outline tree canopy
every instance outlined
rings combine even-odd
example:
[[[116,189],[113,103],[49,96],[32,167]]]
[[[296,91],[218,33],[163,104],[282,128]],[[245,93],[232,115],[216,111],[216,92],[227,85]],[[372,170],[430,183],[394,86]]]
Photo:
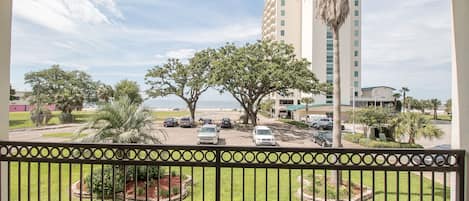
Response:
[[[143,98],[140,94],[140,88],[137,82],[128,80],[122,80],[116,84],[115,87],[114,97],[117,101],[118,100],[123,97],[128,97],[132,103],[138,104],[138,105],[142,103],[143,102]]]
[[[190,111],[192,119],[195,119],[195,111],[197,103],[200,97],[210,86],[208,79],[210,78],[211,66],[211,61],[214,51],[209,49],[196,53],[194,57],[190,59],[189,64],[183,64],[179,59],[169,59],[167,63],[154,67],[148,71],[145,77],[146,83],[151,87],[145,92],[152,98],[168,96],[169,95],[175,95],[182,99],[187,105]]]
[[[261,101],[267,96],[274,93],[285,95],[289,94],[295,89],[310,93],[317,93],[320,85],[314,74],[308,68],[309,62],[304,59],[298,59],[294,53],[294,47],[280,42],[262,41],[257,42],[239,47],[233,44],[228,44],[216,50],[216,54],[213,60],[213,66],[211,76],[211,83],[217,86],[221,92],[229,92],[240,104],[246,112],[247,116],[255,126],[257,122],[257,114],[260,108]]]
[[[84,72],[80,71],[65,71],[58,65],[53,65],[52,67],[42,70],[25,74],[25,83],[30,85],[33,93],[29,94],[36,105],[51,104],[55,104],[58,109],[62,111],[60,118],[63,122],[69,122],[73,120],[71,113],[74,110],[78,110],[82,109],[85,102],[94,102],[97,100],[96,91],[96,83],[92,80],[91,76]]]

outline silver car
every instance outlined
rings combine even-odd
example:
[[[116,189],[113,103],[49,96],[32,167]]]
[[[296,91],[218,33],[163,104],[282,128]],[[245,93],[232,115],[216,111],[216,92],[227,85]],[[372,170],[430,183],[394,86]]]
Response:
[[[216,125],[209,124],[202,126],[202,127],[198,132],[198,144],[205,144],[203,143],[210,144],[218,144],[219,140],[219,130],[217,126]]]

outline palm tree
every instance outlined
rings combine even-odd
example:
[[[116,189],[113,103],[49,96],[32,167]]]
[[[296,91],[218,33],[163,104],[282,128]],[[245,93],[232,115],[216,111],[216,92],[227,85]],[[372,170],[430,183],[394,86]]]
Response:
[[[438,118],[437,113],[438,107],[442,104],[440,100],[436,99],[432,99],[429,101],[431,106],[433,110],[434,120],[437,120]]]
[[[339,1],[335,0],[317,0],[316,3],[317,13],[317,17],[325,24],[332,29],[333,36],[334,42],[334,71],[333,94],[334,98],[333,111],[334,124],[333,133],[333,147],[342,147],[341,138],[341,120],[340,116],[341,112],[341,91],[340,86],[341,82],[340,77],[340,44],[339,35],[339,31],[343,24],[345,23],[350,11],[350,7],[349,0],[343,0]]]
[[[112,87],[112,86],[107,85],[103,84],[99,86],[97,90],[97,94],[98,98],[106,103],[110,102],[111,99],[114,95],[114,91]]]
[[[398,102],[401,97],[401,94],[399,93],[395,93],[393,94],[394,102],[394,106],[396,111],[398,112],[399,108],[398,107]]]
[[[410,91],[408,87],[402,87],[400,91],[402,93],[404,110],[402,111],[406,112],[406,108],[407,106],[406,101],[407,103],[406,98],[406,93]]]
[[[430,123],[430,121],[421,114],[417,113],[410,112],[406,113],[401,113],[393,122],[393,126],[396,137],[399,136],[408,135],[409,138],[408,141],[409,144],[415,144],[415,139],[421,137],[432,139],[433,138],[439,138],[444,134],[441,130]]]
[[[320,20],[332,30],[334,45],[333,87],[333,147],[342,147],[341,138],[341,93],[340,66],[339,31],[343,24],[345,23],[350,11],[350,5],[349,0],[317,0],[316,2],[317,18]],[[333,171],[331,178],[332,181],[338,181],[337,185],[342,184],[341,175],[339,171]]]
[[[304,103],[305,105],[305,109],[306,115],[308,114],[309,110],[309,105],[313,103],[314,101],[315,100],[311,97],[305,97],[301,99],[301,103]]]
[[[115,102],[106,104],[100,108],[94,118],[89,121],[88,124],[76,131],[76,135],[79,136],[83,133],[87,133],[89,134],[85,137],[77,139],[78,141],[83,142],[99,143],[103,142],[108,143],[127,143],[150,144],[162,144],[161,138],[166,138],[166,134],[161,130],[154,130],[152,127],[152,115],[150,111],[137,104],[132,103],[131,99],[124,96]]]

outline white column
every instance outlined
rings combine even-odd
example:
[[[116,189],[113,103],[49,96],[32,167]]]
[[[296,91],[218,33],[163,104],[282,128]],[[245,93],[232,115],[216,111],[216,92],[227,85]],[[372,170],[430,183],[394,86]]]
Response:
[[[0,140],[8,140],[9,114],[9,96],[10,74],[10,61],[11,39],[11,28],[12,0],[0,0]],[[1,184],[1,194],[0,201],[7,201],[7,168],[6,163],[2,163],[0,168]]]
[[[1,0],[0,3],[0,140],[8,140],[8,129],[9,123],[8,118],[8,107],[10,95],[10,61],[11,39],[11,11],[12,7],[11,0]],[[0,174],[1,178],[0,183],[1,187],[0,191],[1,195],[0,200],[5,201],[7,200],[7,174],[8,170],[6,164],[7,163],[1,163]]]
[[[468,201],[469,191],[469,187],[467,183],[469,174],[467,172],[468,163],[467,156],[469,152],[469,81],[469,1],[465,0],[452,0],[452,80],[452,109],[453,113],[452,130],[452,148],[461,149],[466,150],[466,165],[465,178],[461,178],[465,183],[465,188],[455,190],[454,186],[456,178],[453,176],[452,200],[456,200],[457,193],[466,192],[465,200]]]

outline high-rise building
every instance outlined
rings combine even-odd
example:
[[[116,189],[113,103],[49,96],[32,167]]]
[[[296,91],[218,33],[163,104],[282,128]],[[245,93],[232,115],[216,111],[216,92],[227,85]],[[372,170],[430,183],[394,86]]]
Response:
[[[281,41],[294,46],[296,55],[306,59],[311,62],[310,68],[321,82],[333,83],[333,56],[334,48],[332,34],[331,30],[323,22],[316,18],[315,4],[315,0],[265,0],[264,14],[263,19],[262,34],[263,40]],[[361,0],[350,0],[350,14],[345,24],[341,27],[339,35],[340,40],[341,84],[342,93],[341,104],[351,104],[352,96],[361,96]],[[292,96],[286,97],[278,95],[271,96],[275,101],[275,116],[287,114],[286,107],[289,105],[300,104],[301,97],[312,96],[309,94],[305,94],[295,91]],[[314,95],[314,104],[332,104],[333,98],[331,93],[327,95]]]

